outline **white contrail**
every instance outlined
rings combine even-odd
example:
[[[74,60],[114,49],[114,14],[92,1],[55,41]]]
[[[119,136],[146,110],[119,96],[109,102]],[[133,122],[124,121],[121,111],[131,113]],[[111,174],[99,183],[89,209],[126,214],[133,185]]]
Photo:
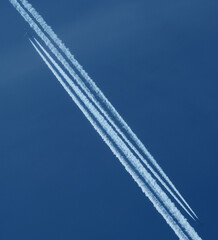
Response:
[[[183,204],[175,195],[171,190],[161,178],[154,170],[146,160],[126,137],[116,125],[108,114],[104,110],[100,104],[95,98],[91,92],[81,80],[78,76],[75,79],[80,86],[86,93],[99,109],[107,119],[110,123],[123,138],[125,141],[139,157],[141,161],[145,164],[152,173],[158,180],[174,198],[180,205],[189,215],[189,216],[193,218],[192,214],[197,218],[196,214],[193,211],[181,195],[177,191],[174,186],[170,185],[176,193],[185,204],[189,208],[187,209]],[[98,96],[102,99],[104,98],[103,102],[107,103],[107,107],[112,109],[112,114],[117,113],[115,114],[119,115],[113,107],[100,90],[90,78],[88,75],[74,58],[68,49],[64,45],[61,41],[53,31],[46,23],[43,19],[29,3],[25,0],[21,0],[24,6],[33,16],[37,20],[40,25],[53,40],[65,54],[71,61],[77,69],[89,84],[95,92],[99,92]],[[116,117],[122,126],[124,122],[130,131],[131,130],[129,127],[120,116]],[[73,69],[69,69],[67,65],[67,70],[72,74]],[[164,175],[161,173],[162,169],[159,169],[155,166],[162,176]],[[150,158],[153,156],[147,156],[154,165],[154,164]],[[166,178],[167,176],[163,178],[168,182]],[[66,66],[66,63],[63,65]],[[154,159],[153,161],[157,162]]]
[[[101,91],[95,84],[94,82],[88,75],[82,67],[66,47],[63,43],[54,32],[51,27],[47,25],[47,24],[44,20],[34,8],[25,0],[19,0],[24,6],[32,15],[36,19],[40,25],[44,30],[51,38],[63,52],[73,64],[87,82],[91,88],[97,95],[110,111],[113,114],[120,124],[126,131],[132,139],[151,162],[156,168],[164,179],[180,198],[195,217],[195,218],[199,218],[197,216],[173,184],[168,177],[161,168],[153,157],[148,151],[142,143],[135,134],[126,123],[116,110],[104,95]],[[119,128],[115,130],[117,130],[127,143],[135,152],[148,168],[166,189],[175,199],[192,218],[192,216],[186,208],[181,202],[175,195],[150,166],[148,163],[137,150],[130,142],[122,133]],[[92,100],[101,110],[105,116],[111,124],[116,126],[111,119],[96,100],[81,80],[77,79],[80,81],[78,83]]]
[[[46,58],[40,51],[34,43],[30,40],[32,44],[43,60],[58,80],[63,87],[67,92],[83,113],[102,138],[106,143],[115,155],[118,158],[125,168],[136,182],[145,194],[150,200],[159,213],[161,214],[177,235],[180,239],[188,240],[187,236],[186,236],[178,225],[168,213],[158,200],[154,195],[144,183],[137,175],[127,162],[125,160],[119,152],[114,145],[105,134],[92,118],[90,114],[80,102],[80,101],[71,91],[71,90],[65,83],[57,72],[52,66]],[[45,53],[50,60],[52,59],[50,55],[45,51]]]
[[[62,69],[48,53],[41,45],[37,40],[37,43],[44,53],[49,59],[58,71],[72,88],[77,95],[84,104],[93,115],[105,131],[107,135],[109,135],[113,141],[126,158],[129,160],[132,165],[139,173],[144,179],[149,186],[154,192],[161,200],[167,209],[185,230],[192,239],[200,239],[200,238],[184,217],[175,206],[168,197],[165,193],[159,186],[149,173],[132,153],[123,141],[117,134],[104,118],[95,107],[87,98],[76,85],[72,82],[68,76]]]
[[[120,130],[106,112],[102,108],[95,99],[93,99],[89,91],[89,90],[84,89],[82,85],[79,83],[83,82],[79,79],[79,82],[77,82],[79,85],[87,94],[95,104],[103,115],[109,122],[120,135],[124,140],[136,153],[140,159],[140,160],[144,161],[144,162],[148,168],[152,173],[159,181],[168,191],[176,200],[183,208],[189,215],[191,217],[194,219],[190,213],[186,208],[181,202],[169,188],[165,183],[153,169],[147,162],[143,157],[131,143],[126,137]],[[75,79],[77,79],[77,75],[73,72],[71,72],[72,77]],[[35,40],[40,47],[41,47],[40,43],[35,39]],[[70,79],[68,79],[71,84],[73,84],[72,80]]]
[[[162,190],[156,182],[147,171],[140,163],[131,152],[126,145],[108,123],[101,115],[99,112],[81,91],[76,85],[72,86],[72,87],[82,101],[86,106],[91,113],[95,116],[98,121],[102,126],[106,132],[113,140],[126,157],[137,170],[149,185],[162,201],[168,210],[179,223],[182,226],[192,239],[200,239],[197,234],[187,221],[170,200],[167,196]],[[45,38],[45,43],[47,38],[41,31],[38,27],[26,12],[20,5],[16,0],[9,0],[17,9],[25,19],[33,28],[40,35]],[[67,81],[68,77],[58,65],[54,62],[57,69]],[[60,55],[59,54],[56,49],[52,49],[56,56]],[[71,80],[67,83],[71,84]]]

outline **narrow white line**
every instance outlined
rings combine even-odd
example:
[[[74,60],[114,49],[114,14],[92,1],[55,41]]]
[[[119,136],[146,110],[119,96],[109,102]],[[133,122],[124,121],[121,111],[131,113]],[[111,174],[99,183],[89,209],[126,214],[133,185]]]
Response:
[[[126,145],[104,118],[99,112],[87,98],[80,90],[76,85],[74,85],[68,76],[42,46],[37,42],[37,43],[44,53],[49,59],[59,72],[64,78],[88,109],[94,115],[98,122],[115,143],[120,150],[144,179],[146,182],[155,193],[165,206],[172,215],[186,231],[192,239],[200,239],[195,231],[171,201],[165,193],[159,186],[149,173],[132,153]]]
[[[89,94],[89,90],[84,89],[83,85],[81,84],[82,82],[79,78],[79,82],[77,82],[79,85],[87,94],[93,102],[98,108],[99,110],[108,121],[114,128],[123,139],[130,147],[136,154],[139,158],[146,166],[157,179],[167,190],[187,213],[190,217],[194,219],[192,215],[187,209],[175,195],[165,183],[153,169],[138,151],[126,137],[117,126],[110,117],[99,104],[96,100],[95,98],[94,100],[91,94]],[[77,77],[75,73],[71,73],[72,77],[75,79],[77,79]],[[40,43],[35,39],[35,40],[40,47],[42,47]],[[71,85],[70,86],[74,83],[73,82],[70,78],[69,81],[71,81]]]
[[[164,172],[153,157],[148,151],[143,144],[119,114],[102,92],[96,85],[92,79],[88,75],[82,67],[70,52],[69,50],[58,37],[51,28],[31,5],[25,0],[20,0],[24,6],[32,15],[44,30],[51,38],[63,52],[76,68],[84,78],[91,88],[97,95],[110,111],[121,125],[126,131],[132,139],[137,145],[158,171],[160,174],[179,197],[187,207],[187,208],[186,208],[159,176],[149,164],[131,143],[114,123],[98,102],[96,101],[95,97],[91,94],[89,89],[85,85],[79,78],[75,79],[82,88],[86,93],[98,107],[100,110],[112,125],[124,139],[126,142],[135,152],[152,173],[158,180],[174,198],[190,216],[194,219],[192,215],[197,219],[199,219],[195,213],[176,188],[169,178]],[[71,73],[72,69],[68,70],[68,67],[67,70]],[[190,215],[189,210],[192,213]]]
[[[125,168],[130,174],[144,193],[150,200],[159,213],[163,216],[166,221],[171,227],[179,238],[181,239],[188,240],[187,236],[186,236],[178,225],[173,219],[167,212],[166,210],[157,199],[144,183],[137,175],[127,162],[125,160],[119,152],[114,145],[104,133],[102,130],[96,123],[92,118],[88,111],[85,109],[76,96],[72,93],[70,89],[65,83],[57,72],[47,60],[46,58],[40,51],[34,43],[30,40],[32,44],[38,53],[49,68],[58,80],[60,83],[80,109],[101,137],[109,147],[111,150],[120,161]],[[48,53],[48,58],[51,59],[51,57]]]
[[[95,117],[102,126],[106,132],[113,140],[117,146],[131,163],[144,178],[145,180],[161,200],[168,210],[172,215],[186,231],[192,239],[200,239],[197,234],[187,221],[174,205],[147,171],[135,157],[125,144],[104,118],[99,112],[81,91],[76,85],[71,86],[81,100]],[[48,47],[49,45],[48,38],[44,35],[38,27],[26,12],[20,5],[16,0],[9,0],[16,8],[30,25],[37,33],[37,34],[43,38]],[[58,70],[66,80],[70,85],[72,80],[68,81],[69,77],[68,77],[53,59],[53,63]],[[52,45],[52,49],[56,56],[59,56],[59,53],[56,48]]]

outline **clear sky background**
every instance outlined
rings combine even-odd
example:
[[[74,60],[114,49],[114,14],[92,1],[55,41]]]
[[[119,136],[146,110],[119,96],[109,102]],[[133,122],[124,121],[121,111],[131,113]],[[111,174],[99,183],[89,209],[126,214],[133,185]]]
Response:
[[[199,223],[189,220],[203,239],[218,239],[218,187],[218,164],[217,160],[218,150],[218,46],[218,24],[218,1],[188,0],[181,1],[169,0],[113,0],[109,1],[71,0],[31,0],[33,5],[53,28],[90,75],[161,165],[199,217]],[[26,32],[34,34],[8,0],[1,0],[0,27],[1,31],[0,46],[0,198],[0,240],[20,239],[25,240],[66,240],[75,239],[112,240],[176,239],[175,235],[101,139],[38,56],[25,35]]]

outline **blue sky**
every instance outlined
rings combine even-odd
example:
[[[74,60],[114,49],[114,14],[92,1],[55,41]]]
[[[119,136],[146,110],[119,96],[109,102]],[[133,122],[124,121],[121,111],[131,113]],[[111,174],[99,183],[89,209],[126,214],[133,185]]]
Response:
[[[218,22],[216,1],[127,1],[72,1],[68,0],[58,1],[32,1],[30,1],[45,18],[128,123],[148,148],[199,216],[200,223],[190,222],[204,239],[215,239],[217,235],[217,213],[218,192],[217,188],[218,118],[217,105],[218,101],[217,90],[218,39],[217,26]],[[27,31],[33,34],[24,21],[8,1],[1,1],[0,6],[2,10],[0,17],[1,32],[0,57],[1,72],[0,91],[1,127],[0,142],[0,236],[2,240],[23,239],[77,239],[81,240],[86,239],[127,239],[177,239],[174,234],[131,178],[58,83],[33,49],[25,35]]]

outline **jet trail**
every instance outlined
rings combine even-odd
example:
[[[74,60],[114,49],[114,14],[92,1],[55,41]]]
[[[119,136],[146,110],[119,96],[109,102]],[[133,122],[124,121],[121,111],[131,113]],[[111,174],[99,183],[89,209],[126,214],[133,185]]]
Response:
[[[110,112],[111,112],[122,127],[128,134],[137,145],[142,152],[147,157],[163,178],[180,198],[186,206],[186,208],[181,202],[163,181],[157,173],[153,169],[137,150],[130,142],[122,133],[119,128],[115,130],[119,131],[118,132],[132,149],[138,155],[141,160],[158,180],[174,198],[193,219],[192,214],[197,220],[198,218],[195,213],[176,188],[153,157],[148,151],[143,144],[119,114],[109,101],[95,84],[94,82],[88,75],[82,67],[66,47],[62,41],[58,37],[51,28],[31,5],[25,0],[19,0],[24,6],[32,15],[43,29],[57,45],[67,57],[80,73],[92,89],[97,95],[105,105]],[[106,112],[102,108],[100,104],[96,101],[94,96],[90,92],[90,91],[78,77],[76,80],[80,81],[78,83],[92,100],[100,109],[111,124],[116,126]],[[189,210],[192,213],[190,215]]]
[[[141,164],[135,157],[122,140],[99,112],[87,98],[80,90],[77,86],[73,84],[73,83],[67,75],[55,61],[41,45],[37,41],[37,43],[44,53],[49,59],[58,71],[72,88],[73,90],[88,109],[93,115],[105,131],[107,135],[109,135],[113,141],[122,153],[129,161],[131,164],[139,173],[144,179],[149,186],[160,199],[167,209],[185,230],[192,239],[200,239],[198,235],[179,211],[167,196],[163,190],[159,186],[149,173]],[[119,154],[118,159],[120,160]]]
[[[98,92],[98,95],[111,111],[114,116],[115,111],[118,116],[115,116],[121,124],[126,126],[132,132],[128,125],[124,121],[116,111],[100,90],[90,78],[71,54],[70,52],[56,35],[53,31],[31,5],[25,0],[21,0],[24,6],[33,16],[37,20],[40,25],[53,40],[65,54],[74,65],[95,92]],[[107,119],[118,132],[122,136],[126,142],[139,157],[141,160],[158,180],[182,207],[193,219],[192,213],[197,219],[196,215],[193,211],[178,191],[170,184],[170,180],[163,176],[162,169],[158,168],[153,162],[154,158],[152,162],[152,156],[149,157],[147,156],[160,173],[180,198],[185,204],[189,208],[187,209],[175,195],[161,178],[154,170],[133,145],[125,136],[115,124],[108,114],[103,109],[100,104],[90,92],[90,91],[84,84],[78,76],[75,80],[76,80],[81,87],[91,99],[97,106]],[[72,74],[72,67],[70,70],[67,68],[68,71]],[[128,134],[130,134],[128,130]]]
[[[112,140],[115,144],[119,150],[116,155],[121,162],[122,158],[123,160],[122,155],[118,155],[120,150],[124,156],[129,160],[132,165],[140,174],[158,197],[160,199],[167,209],[178,222],[185,230],[191,239],[201,239],[183,216],[178,210],[152,177],[149,172],[145,169],[139,161],[133,154],[128,147],[109,124],[105,119],[95,107],[83,93],[69,78],[54,60],[46,54],[47,53],[43,50],[49,59],[58,70],[72,88],[80,100],[96,119],[106,133],[102,138],[108,141],[107,135],[109,135]],[[45,41],[46,45],[50,48],[57,58],[61,61],[62,56],[57,50],[50,42],[48,39],[34,22],[32,19],[16,0],[9,0],[21,14],[25,19],[41,38]],[[72,70],[71,73],[76,78],[77,76]],[[154,203],[155,201],[151,199],[151,196],[148,196],[150,200]],[[65,60],[64,58],[62,64],[65,65]],[[164,216],[165,219],[169,219],[170,215],[168,217]],[[176,226],[173,226],[173,230],[177,229]],[[177,232],[178,237],[182,235]],[[96,124],[95,129],[98,130],[97,126]],[[147,190],[143,189],[144,193]],[[65,67],[67,70],[67,65]]]
[[[149,199],[153,204],[156,209],[164,218],[180,239],[188,240],[188,238],[184,233],[182,230],[169,214],[159,201],[149,189],[145,184],[137,175],[135,172],[119,152],[114,145],[107,136],[97,124],[95,120],[93,120],[90,114],[81,103],[79,99],[71,92],[71,90],[63,80],[59,74],[63,75],[63,72],[61,73],[60,74],[56,71],[34,43],[30,40],[31,43],[43,60],[58,80],[60,83],[80,109],[101,137],[115,155],[120,161],[121,163],[130,174],[135,181]],[[55,62],[45,49],[42,48],[42,49],[49,60],[57,66]]]
[[[189,215],[191,217],[194,219],[187,209],[185,207],[181,202],[175,195],[168,187],[165,183],[153,169],[142,156],[137,150],[125,136],[121,131],[111,119],[107,113],[99,106],[98,102],[91,97],[90,97],[101,112],[108,121],[114,128],[124,140],[135,152],[139,157],[145,164],[148,168],[159,181],[177,201]],[[86,92],[88,96],[90,96],[89,92],[85,91],[87,90],[83,88],[80,83],[81,81],[81,79],[80,78],[79,86]],[[71,72],[72,77],[75,79],[77,79],[77,75],[76,74]],[[70,83],[69,83],[71,87],[73,83],[71,79],[68,79]],[[42,47],[39,42],[35,39],[35,40],[40,47],[42,48]]]

